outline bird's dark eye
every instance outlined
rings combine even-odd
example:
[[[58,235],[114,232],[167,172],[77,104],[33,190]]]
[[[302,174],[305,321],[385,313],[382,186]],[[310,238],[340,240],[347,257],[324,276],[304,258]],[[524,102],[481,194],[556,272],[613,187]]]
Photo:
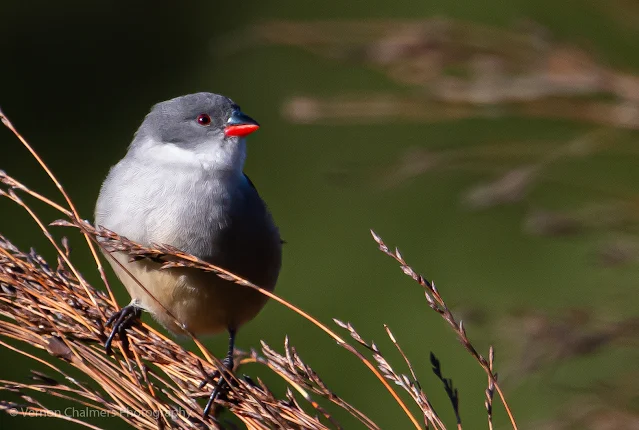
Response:
[[[202,126],[209,126],[211,123],[211,119],[209,115],[204,113],[197,116],[197,123]]]

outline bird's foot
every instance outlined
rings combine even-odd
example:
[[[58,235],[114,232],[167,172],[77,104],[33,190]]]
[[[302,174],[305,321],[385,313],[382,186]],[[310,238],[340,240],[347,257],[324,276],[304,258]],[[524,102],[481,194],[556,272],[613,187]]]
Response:
[[[112,315],[107,321],[105,325],[106,326],[113,324],[113,328],[104,345],[107,355],[112,355],[112,350],[111,346],[116,333],[118,334],[123,347],[126,350],[129,344],[126,332],[126,329],[130,328],[133,324],[141,316],[141,309],[134,304],[129,304]]]
[[[218,370],[217,370],[210,375],[200,384],[199,389],[204,388],[209,382],[213,383],[217,378],[217,383],[208,400],[203,412],[204,417],[208,416],[215,400],[222,398],[225,398],[230,389],[228,381],[231,377],[226,371],[232,371],[233,367],[233,359],[228,357],[223,360],[223,364],[225,368],[224,374]]]

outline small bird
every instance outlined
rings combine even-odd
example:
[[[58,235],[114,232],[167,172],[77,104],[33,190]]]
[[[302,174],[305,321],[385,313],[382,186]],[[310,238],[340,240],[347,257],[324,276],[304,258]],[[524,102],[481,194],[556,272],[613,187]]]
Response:
[[[280,271],[282,255],[282,240],[271,215],[252,182],[243,172],[246,155],[246,136],[259,128],[259,124],[241,111],[239,106],[227,97],[210,93],[197,93],[179,97],[156,104],[141,124],[124,158],[112,167],[101,188],[95,210],[95,224],[143,245],[166,244],[227,270],[267,290],[273,290]],[[238,328],[256,316],[268,299],[259,292],[223,279],[212,273],[186,268],[159,269],[160,263],[144,260],[130,261],[128,254],[113,252],[108,260],[133,300],[109,319],[114,328],[104,346],[109,353],[116,332],[126,346],[126,330],[140,315],[142,310],[148,311],[161,324],[174,333],[213,334],[226,330],[229,334],[229,349],[223,364],[232,370],[235,336]],[[221,378],[205,409],[207,414],[222,385]],[[153,298],[139,286],[138,281],[146,288]]]

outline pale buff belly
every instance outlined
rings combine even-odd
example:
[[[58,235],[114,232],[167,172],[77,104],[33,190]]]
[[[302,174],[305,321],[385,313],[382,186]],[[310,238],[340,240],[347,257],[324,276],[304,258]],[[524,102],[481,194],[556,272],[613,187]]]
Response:
[[[159,270],[160,264],[144,260],[129,262],[129,256],[121,253],[111,254],[132,274],[127,274],[113,259],[107,256],[116,273],[128,291],[136,305],[152,314],[154,318],[168,329],[177,334],[184,334],[183,328],[194,334],[214,334],[233,328],[237,328],[255,317],[263,307],[267,300],[265,296],[249,287],[238,285],[220,278],[215,274],[189,268],[182,268]],[[137,279],[145,288],[141,287],[131,276]],[[179,323],[175,324],[174,317]]]

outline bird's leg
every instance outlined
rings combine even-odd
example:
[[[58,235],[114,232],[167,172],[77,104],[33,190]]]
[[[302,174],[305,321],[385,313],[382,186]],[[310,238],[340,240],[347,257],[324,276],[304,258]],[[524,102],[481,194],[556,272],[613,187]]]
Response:
[[[124,348],[127,349],[129,344],[127,338],[126,329],[130,328],[135,321],[141,316],[141,309],[133,303],[131,303],[112,315],[107,321],[105,325],[106,326],[113,324],[113,328],[104,345],[107,355],[112,355],[112,350],[111,346],[116,333],[118,334]]]
[[[218,382],[210,396],[204,409],[203,416],[208,416],[213,403],[219,396],[228,391],[230,387],[226,379],[220,371],[216,371],[200,384],[200,389],[206,385],[208,381],[212,381],[219,376]],[[235,337],[236,333],[235,329],[229,329],[229,345],[227,355],[222,363],[226,369],[232,371],[234,366],[234,351]]]

